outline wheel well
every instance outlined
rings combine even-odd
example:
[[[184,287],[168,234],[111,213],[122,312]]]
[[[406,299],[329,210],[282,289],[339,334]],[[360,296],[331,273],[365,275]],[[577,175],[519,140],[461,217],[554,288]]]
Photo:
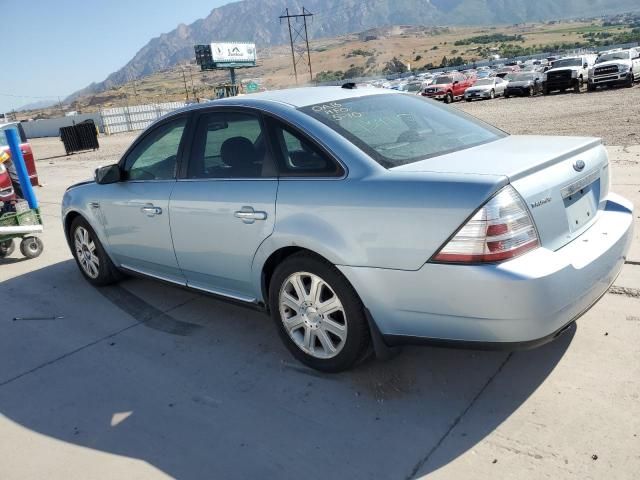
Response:
[[[64,231],[68,242],[70,242],[70,230],[72,223],[77,217],[81,216],[79,212],[72,211],[67,214],[64,221]]]
[[[289,247],[284,247],[273,252],[266,261],[262,269],[261,281],[262,285],[263,296],[267,309],[269,302],[269,291],[271,279],[276,268],[280,264],[289,257],[295,254],[303,252],[315,256],[323,261],[328,262],[327,259],[313,251],[300,247],[291,246]]]

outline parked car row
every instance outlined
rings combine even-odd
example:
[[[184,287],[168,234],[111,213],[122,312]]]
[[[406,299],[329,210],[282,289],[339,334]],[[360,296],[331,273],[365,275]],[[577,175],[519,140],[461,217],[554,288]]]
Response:
[[[602,86],[632,86],[636,81],[640,81],[640,48],[623,49],[593,54],[584,54],[520,64],[499,65],[463,71],[437,72],[420,76],[400,84],[383,83],[377,86],[412,92],[447,103],[463,99],[467,101],[493,99],[499,97],[546,95],[556,92],[563,92],[570,90],[580,94],[586,86],[588,91],[593,91]],[[421,82],[421,87],[416,86]]]

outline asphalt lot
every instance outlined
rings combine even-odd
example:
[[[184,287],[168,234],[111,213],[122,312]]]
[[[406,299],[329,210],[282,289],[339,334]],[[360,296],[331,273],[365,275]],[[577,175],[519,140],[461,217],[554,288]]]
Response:
[[[573,125],[572,134],[593,134],[601,129],[612,160],[613,190],[635,201],[636,235],[628,262],[612,290],[561,339],[535,350],[515,353],[409,348],[388,362],[368,360],[351,372],[326,376],[300,366],[286,351],[269,319],[261,314],[153,281],[134,279],[103,289],[92,288],[79,274],[66,245],[60,225],[60,199],[67,185],[89,177],[96,166],[113,162],[133,138],[132,134],[101,138],[101,150],[67,157],[58,139],[33,140],[40,176],[45,186],[37,190],[46,222],[45,251],[39,259],[23,261],[19,253],[0,261],[0,479],[226,478],[403,479],[430,474],[428,478],[521,479],[553,478],[634,479],[640,471],[640,143],[631,126],[640,119],[639,86],[629,91],[564,96],[559,107],[547,98],[499,100],[459,106],[514,133],[550,133],[553,128],[566,135],[568,107],[581,111],[588,97],[601,99],[597,110],[610,111],[606,99],[628,94],[625,113],[602,124],[600,116],[583,114]],[[538,111],[535,123],[520,124],[527,111]],[[56,317],[60,319],[13,321],[15,317]]]

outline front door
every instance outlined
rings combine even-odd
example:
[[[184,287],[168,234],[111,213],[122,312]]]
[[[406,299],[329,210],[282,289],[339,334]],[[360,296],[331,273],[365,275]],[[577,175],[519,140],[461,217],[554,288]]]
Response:
[[[278,183],[276,169],[260,116],[249,111],[237,110],[219,110],[201,113],[197,119],[187,168],[183,179],[179,179],[171,196],[170,207],[172,234],[176,257],[189,286],[244,301],[253,302],[259,297],[251,280],[252,259],[259,246],[273,232],[275,221],[275,208]]]
[[[174,282],[184,284],[184,278],[178,266],[174,252],[171,238],[169,210],[169,200],[176,183],[177,159],[180,153],[180,146],[188,117],[184,116],[159,125],[144,135],[127,154],[121,163],[124,178],[121,182],[100,186],[99,210],[111,251],[117,264],[128,269]]]

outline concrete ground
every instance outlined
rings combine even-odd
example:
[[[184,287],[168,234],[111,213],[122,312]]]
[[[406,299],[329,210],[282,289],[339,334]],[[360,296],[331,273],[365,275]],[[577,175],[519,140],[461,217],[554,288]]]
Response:
[[[46,222],[44,254],[36,260],[23,260],[18,253],[0,262],[0,479],[107,479],[206,478],[405,479],[426,475],[435,479],[635,479],[640,472],[640,219],[629,260],[613,289],[568,332],[556,341],[535,350],[515,353],[409,348],[388,362],[369,360],[350,372],[327,376],[300,366],[284,349],[270,320],[261,314],[153,281],[134,279],[103,289],[92,288],[81,276],[66,246],[60,224],[60,202],[65,186],[90,176],[96,165],[113,162],[131,140],[131,135],[101,138],[102,150],[66,158],[57,138],[33,141],[43,186],[37,190]],[[608,146],[612,161],[614,190],[640,204],[640,145]]]

